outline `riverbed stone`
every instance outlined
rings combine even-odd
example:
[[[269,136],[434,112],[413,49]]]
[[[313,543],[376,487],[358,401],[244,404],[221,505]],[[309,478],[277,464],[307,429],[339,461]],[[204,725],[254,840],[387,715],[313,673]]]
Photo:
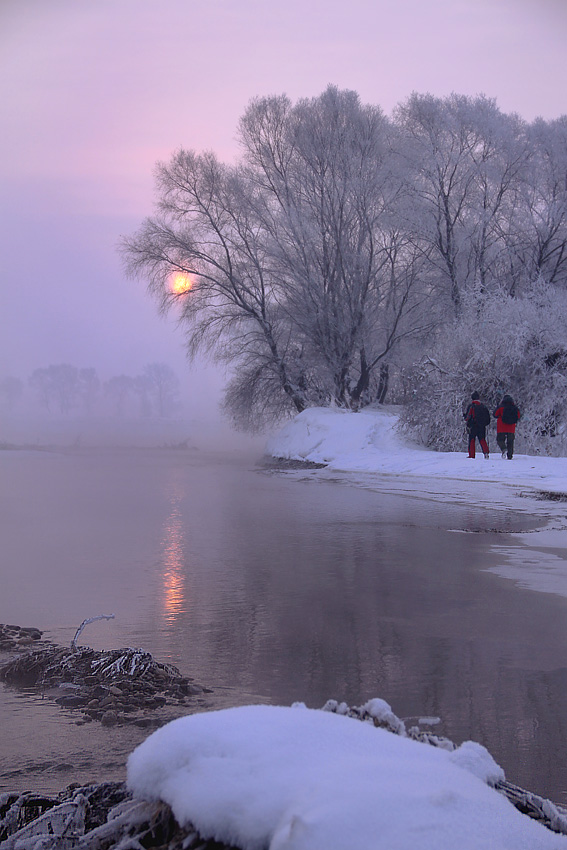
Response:
[[[114,710],[108,710],[103,713],[101,718],[101,722],[103,726],[110,726],[115,725],[118,721],[118,713]]]

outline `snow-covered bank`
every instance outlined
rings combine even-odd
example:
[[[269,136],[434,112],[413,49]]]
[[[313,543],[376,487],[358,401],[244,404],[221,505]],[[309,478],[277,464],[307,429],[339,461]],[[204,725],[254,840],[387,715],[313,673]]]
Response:
[[[312,408],[301,413],[267,441],[266,453],[277,458],[327,464],[327,469],[317,472],[322,477],[344,473],[345,480],[367,487],[447,502],[471,503],[486,508],[488,529],[494,510],[512,509],[542,520],[536,533],[511,533],[507,539],[514,545],[497,546],[503,564],[491,570],[527,589],[567,596],[567,520],[564,502],[567,498],[567,458],[515,455],[512,461],[502,458],[497,446],[494,430],[490,429],[489,442],[493,452],[487,461],[480,452],[473,461],[467,457],[467,451],[440,453],[416,445],[398,431],[398,418],[394,410],[364,410],[358,413],[325,408]]]
[[[558,850],[567,846],[567,836],[553,833],[515,809],[503,795],[490,786],[505,777],[486,749],[470,740],[452,751],[413,740],[354,718],[303,707],[247,706],[180,718],[159,729],[134,751],[128,762],[128,784],[138,797],[168,802],[179,824],[194,824],[201,836],[248,850],[368,850],[373,847],[394,850],[480,850]],[[389,706],[378,698],[364,707],[379,722],[393,716]]]
[[[430,480],[454,479],[464,481],[506,484],[512,487],[552,493],[567,493],[567,458],[556,458],[515,455],[511,462],[502,459],[496,443],[495,433],[490,433],[491,455],[487,461],[480,452],[474,460],[468,459],[465,444],[462,452],[435,452],[414,444],[398,432],[398,417],[391,411],[365,409],[357,413],[327,408],[311,408],[299,414],[267,441],[266,452],[274,457],[324,463],[335,471],[395,475],[421,476]]]

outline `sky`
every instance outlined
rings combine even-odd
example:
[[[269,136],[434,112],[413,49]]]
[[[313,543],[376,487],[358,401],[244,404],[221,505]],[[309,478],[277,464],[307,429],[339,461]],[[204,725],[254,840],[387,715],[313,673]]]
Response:
[[[148,362],[167,362],[177,371],[187,392],[195,398],[217,397],[222,382],[216,371],[200,362],[191,368],[184,358],[182,330],[173,318],[160,317],[142,282],[126,279],[116,248],[121,236],[133,233],[154,207],[154,164],[168,159],[176,149],[214,150],[226,162],[238,158],[237,124],[249,101],[256,96],[286,93],[292,100],[319,95],[329,84],[358,91],[362,101],[379,105],[387,114],[414,91],[436,95],[485,93],[505,112],[516,112],[530,122],[539,115],[549,120],[567,113],[567,4],[562,0],[288,0],[284,3],[245,0],[0,0],[0,199],[0,379],[12,374],[25,380],[33,370],[56,362],[96,368],[103,380],[115,374],[139,374]]]

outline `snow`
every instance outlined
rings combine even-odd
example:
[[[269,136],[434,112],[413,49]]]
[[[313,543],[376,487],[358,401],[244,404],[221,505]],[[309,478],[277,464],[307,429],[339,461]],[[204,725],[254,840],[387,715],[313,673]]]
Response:
[[[357,413],[329,408],[310,408],[299,414],[267,442],[266,453],[275,457],[324,463],[336,471],[360,472],[384,475],[404,475],[421,476],[428,479],[456,479],[461,481],[505,483],[514,487],[557,493],[567,493],[567,458],[538,457],[515,454],[512,461],[502,459],[493,433],[490,438],[495,450],[487,462],[479,450],[474,460],[468,459],[465,445],[462,452],[437,452],[418,446],[398,432],[398,417],[392,411],[365,409]]]
[[[517,811],[505,797],[488,785],[505,776],[484,747],[469,740],[452,752],[421,743],[349,717],[301,706],[288,707],[253,705],[182,717],[157,730],[132,753],[128,761],[128,785],[137,797],[168,802],[180,824],[194,824],[201,835],[248,850],[360,850],[383,847],[392,850],[472,850],[549,850],[567,847],[567,836],[559,836]],[[380,699],[368,703],[379,717],[392,713],[390,707]]]
[[[489,519],[499,508],[507,508],[541,519],[541,527],[530,532],[507,534],[507,544],[494,546],[501,563],[489,570],[529,590],[557,594],[567,597],[567,528],[564,502],[541,500],[541,494],[567,498],[567,458],[515,455],[512,461],[503,460],[498,449],[486,460],[481,452],[472,460],[468,458],[465,445],[462,452],[437,452],[418,446],[398,431],[398,416],[393,409],[366,409],[357,413],[327,408],[311,408],[299,414],[266,442],[266,454],[279,458],[301,460],[327,464],[327,468],[316,473],[324,477],[344,473],[347,481],[366,487],[445,502],[471,503],[486,508]],[[495,446],[495,435],[492,431],[488,440]]]

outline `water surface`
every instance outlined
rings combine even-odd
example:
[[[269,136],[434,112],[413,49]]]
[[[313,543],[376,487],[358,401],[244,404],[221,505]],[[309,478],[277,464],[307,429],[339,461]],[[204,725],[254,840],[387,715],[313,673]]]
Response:
[[[434,729],[458,742],[471,738],[486,745],[512,781],[563,803],[567,786],[567,628],[567,598],[525,590],[488,570],[496,565],[505,533],[530,527],[527,518],[509,509],[450,503],[440,505],[407,495],[385,494],[322,480],[314,473],[298,477],[266,471],[247,458],[160,449],[57,452],[4,452],[1,456],[0,531],[2,538],[0,621],[40,627],[51,640],[68,645],[83,618],[112,612],[117,618],[89,625],[80,639],[97,649],[138,645],[213,690],[195,706],[199,709],[259,701],[286,704],[299,700],[314,708],[333,698],[357,705],[376,695],[386,699],[400,717],[438,716],[443,722]],[[70,782],[123,777],[125,757],[148,732],[132,727],[105,729],[95,724],[76,726],[76,716],[45,700],[2,685],[0,691],[0,789],[58,790]]]

